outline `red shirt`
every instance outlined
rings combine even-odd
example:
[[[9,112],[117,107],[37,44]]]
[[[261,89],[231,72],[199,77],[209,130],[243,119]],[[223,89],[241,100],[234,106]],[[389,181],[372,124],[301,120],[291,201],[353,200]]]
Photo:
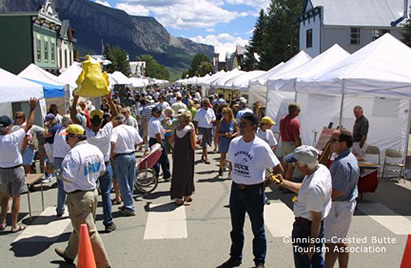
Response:
[[[300,123],[297,118],[298,117],[292,117],[289,115],[285,115],[287,116],[282,117],[280,121],[280,130],[281,140],[284,142],[295,142],[295,138],[296,136],[300,136]]]

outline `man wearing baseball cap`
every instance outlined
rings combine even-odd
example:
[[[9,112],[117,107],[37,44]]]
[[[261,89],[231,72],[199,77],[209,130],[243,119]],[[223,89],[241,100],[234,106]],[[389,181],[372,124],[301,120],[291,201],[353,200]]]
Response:
[[[157,177],[159,176],[160,164],[163,171],[163,176],[164,180],[170,179],[171,175],[169,165],[169,161],[167,152],[164,141],[165,137],[165,132],[163,127],[159,119],[162,115],[162,109],[157,106],[152,108],[152,116],[148,124],[148,128],[149,146],[151,146],[157,143],[161,144],[162,148],[162,154],[160,158],[154,167],[155,172]]]
[[[98,177],[100,190],[102,198],[103,214],[103,222],[106,232],[112,232],[117,228],[113,221],[112,212],[112,203],[110,197],[113,181],[113,172],[110,160],[110,143],[113,127],[112,122],[109,122],[102,127],[104,113],[100,110],[93,110],[90,115],[91,128],[85,128],[85,131],[88,143],[94,145],[99,148],[104,157],[106,169],[105,173]],[[71,112],[71,117],[74,123],[81,124],[81,123],[76,116],[76,109],[78,98],[78,96],[74,96]],[[110,93],[102,98],[105,99],[109,105],[113,118],[118,114]]]
[[[9,201],[11,196],[13,201],[11,215],[11,232],[14,233],[25,229],[25,227],[17,224],[20,207],[20,195],[25,192],[27,192],[27,188],[25,180],[25,174],[23,166],[23,160],[19,146],[32,126],[34,121],[35,110],[38,102],[36,98],[31,98],[29,102],[30,112],[25,126],[23,126],[18,130],[12,133],[11,129],[13,121],[6,115],[0,116],[0,179],[2,187],[1,189],[3,196],[1,202],[1,211],[0,232],[6,229],[6,218],[9,206]]]
[[[274,152],[276,148],[278,143],[271,129],[271,127],[277,124],[268,116],[266,116],[261,119],[260,126],[257,131],[256,135],[260,138],[267,142]]]
[[[102,241],[95,224],[96,211],[98,200],[98,193],[96,189],[96,181],[105,171],[104,157],[100,149],[95,146],[88,143],[85,131],[83,127],[77,124],[70,124],[62,134],[66,136],[67,143],[72,148],[63,160],[61,172],[57,172],[57,178],[64,181],[64,189],[67,194],[67,200],[69,215],[74,229],[70,237],[67,247],[64,249],[56,248],[55,252],[69,264],[73,263],[76,257],[78,252],[80,228],[80,224],[87,224],[88,230],[97,267],[110,267],[110,263]]]
[[[329,214],[331,207],[332,182],[330,172],[326,166],[318,163],[318,152],[313,146],[303,145],[296,148],[292,153],[287,155],[284,160],[288,163],[292,164],[305,176],[301,184],[285,180],[280,176],[276,176],[279,180],[279,185],[293,192],[298,193],[297,201],[294,204],[294,209],[295,221],[293,225],[292,237],[293,243],[295,267],[326,267],[322,255],[322,241],[324,234],[323,220]]]

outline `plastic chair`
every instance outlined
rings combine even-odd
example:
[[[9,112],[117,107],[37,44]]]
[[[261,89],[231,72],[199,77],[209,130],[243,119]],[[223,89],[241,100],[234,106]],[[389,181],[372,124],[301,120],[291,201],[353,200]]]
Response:
[[[389,177],[394,178],[399,178],[399,180],[403,179],[405,184],[405,169],[404,156],[404,152],[400,150],[388,149],[386,149],[385,154],[383,170],[382,177],[388,181]]]
[[[381,163],[381,155],[380,150],[377,146],[369,145],[368,146],[365,152],[367,162],[371,162],[380,165]],[[380,173],[380,169],[378,165],[377,171],[379,175]],[[370,155],[370,157],[367,157],[367,155]]]

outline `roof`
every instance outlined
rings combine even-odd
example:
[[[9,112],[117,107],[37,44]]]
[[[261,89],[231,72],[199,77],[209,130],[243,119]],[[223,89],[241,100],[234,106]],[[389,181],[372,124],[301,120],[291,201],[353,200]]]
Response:
[[[391,27],[391,22],[395,21],[404,15],[404,0],[337,0],[308,0],[305,7],[305,11],[309,11],[311,3],[314,8],[320,6],[324,7],[323,22],[324,25],[335,25],[358,26],[368,26]]]

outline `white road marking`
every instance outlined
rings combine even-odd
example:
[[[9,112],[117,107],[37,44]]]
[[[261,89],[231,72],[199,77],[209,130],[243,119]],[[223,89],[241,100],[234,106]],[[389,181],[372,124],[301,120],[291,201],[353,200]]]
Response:
[[[378,203],[359,203],[357,206],[358,209],[371,218],[391,231],[395,234],[400,235],[408,235],[411,231],[411,221],[406,218],[406,217],[399,215],[390,209],[383,205]]]
[[[58,238],[64,231],[70,223],[70,218],[64,218],[68,216],[67,208],[65,213],[61,219],[56,217],[55,207],[48,207],[41,213],[40,217],[36,218],[33,223],[27,226],[27,228],[12,242],[16,242],[24,239],[24,242],[42,242],[46,241],[48,242],[52,241],[56,241]],[[47,217],[54,217],[50,222],[45,221]]]
[[[293,212],[287,205],[282,202],[274,202],[272,199],[270,205],[265,206],[264,210],[265,224],[268,230],[269,230],[273,237],[278,237],[291,236],[292,228],[293,228],[294,216]]]
[[[187,238],[187,227],[185,207],[183,206],[176,207],[173,202],[167,204],[163,204],[152,206],[150,206],[144,235],[144,240],[161,239],[182,239]]]

